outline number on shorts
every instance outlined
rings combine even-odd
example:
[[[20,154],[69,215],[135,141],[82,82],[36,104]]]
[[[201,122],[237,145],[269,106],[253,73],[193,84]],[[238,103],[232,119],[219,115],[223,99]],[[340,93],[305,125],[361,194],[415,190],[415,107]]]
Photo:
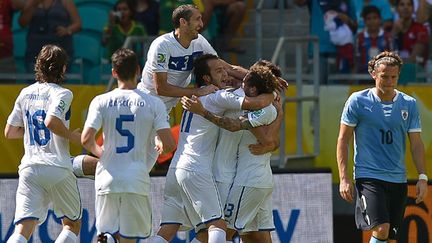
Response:
[[[34,145],[36,141],[38,145],[42,146],[46,145],[49,141],[51,136],[49,135],[51,134],[49,129],[45,126],[44,121],[46,116],[46,112],[43,110],[37,110],[37,111],[32,114],[34,115],[31,115],[29,111],[26,111],[27,123],[28,121],[29,135],[30,145]]]
[[[234,208],[235,207],[234,204],[230,203],[227,203],[225,206],[225,217],[228,218],[232,216]]]
[[[127,137],[127,142],[126,146],[120,147],[116,147],[116,152],[119,153],[126,153],[130,151],[130,150],[134,148],[134,136],[129,130],[125,129],[122,128],[123,124],[123,122],[133,122],[134,120],[134,115],[120,115],[116,120],[116,129],[119,133],[122,136]]]

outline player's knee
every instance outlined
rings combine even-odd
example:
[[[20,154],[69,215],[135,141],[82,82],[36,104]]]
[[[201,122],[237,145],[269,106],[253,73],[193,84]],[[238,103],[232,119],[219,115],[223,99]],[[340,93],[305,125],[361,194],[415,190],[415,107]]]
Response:
[[[171,241],[174,237],[179,229],[180,225],[176,224],[163,224],[158,231],[157,235],[161,237],[167,241]]]
[[[220,219],[216,220],[215,220],[208,223],[207,225],[209,229],[214,228],[218,228],[223,230],[226,231],[227,227],[226,222],[224,220]]]
[[[389,234],[390,225],[389,223],[385,223],[376,226],[372,229],[373,233],[374,236],[379,239],[387,239]]]
[[[69,219],[65,218],[62,220],[63,226],[64,228],[69,230],[73,232],[74,234],[78,235],[80,231],[81,225],[81,220],[77,220],[73,221]]]

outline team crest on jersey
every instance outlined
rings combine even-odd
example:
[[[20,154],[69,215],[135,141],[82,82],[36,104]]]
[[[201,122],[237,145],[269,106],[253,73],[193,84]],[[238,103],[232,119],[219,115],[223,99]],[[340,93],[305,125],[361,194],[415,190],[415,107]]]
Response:
[[[401,110],[401,113],[403,120],[407,120],[408,116],[408,110]]]
[[[158,53],[157,58],[157,63],[165,63],[166,61],[166,54]]]
[[[260,110],[258,110],[250,112],[251,119],[256,119],[263,115],[264,114],[264,110],[262,109]]]

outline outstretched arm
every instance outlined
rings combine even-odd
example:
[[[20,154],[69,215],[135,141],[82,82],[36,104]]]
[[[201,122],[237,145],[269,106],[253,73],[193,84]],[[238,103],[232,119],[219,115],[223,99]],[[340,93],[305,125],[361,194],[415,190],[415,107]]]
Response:
[[[214,85],[209,85],[199,88],[186,88],[173,85],[168,83],[167,78],[167,72],[157,72],[153,74],[153,81],[155,85],[155,89],[158,95],[170,97],[179,97],[186,96],[190,97],[193,95],[199,96],[203,96],[215,92],[219,88]]]

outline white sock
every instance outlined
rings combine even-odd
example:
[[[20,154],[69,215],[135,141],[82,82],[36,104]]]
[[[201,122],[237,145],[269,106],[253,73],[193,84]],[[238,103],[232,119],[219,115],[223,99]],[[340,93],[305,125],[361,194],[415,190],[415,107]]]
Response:
[[[371,236],[369,243],[385,243],[388,241],[386,240],[380,240],[376,238],[373,236]]]
[[[156,235],[152,237],[150,241],[152,243],[170,243],[162,237],[158,235]]]
[[[192,243],[201,243],[201,241],[200,241],[196,238],[195,238],[191,241],[189,242]]]
[[[7,243],[27,243],[27,239],[22,235],[18,233],[13,233],[9,239],[8,239]]]
[[[71,231],[67,229],[63,229],[57,238],[55,242],[56,243],[76,243],[78,240],[78,238],[76,234]]]
[[[107,243],[115,243],[118,241],[113,237],[114,236],[108,233],[105,233],[105,235],[107,238]]]
[[[212,229],[208,229],[208,243],[214,243],[225,242],[226,240],[226,233],[223,229],[217,228],[210,228]]]

